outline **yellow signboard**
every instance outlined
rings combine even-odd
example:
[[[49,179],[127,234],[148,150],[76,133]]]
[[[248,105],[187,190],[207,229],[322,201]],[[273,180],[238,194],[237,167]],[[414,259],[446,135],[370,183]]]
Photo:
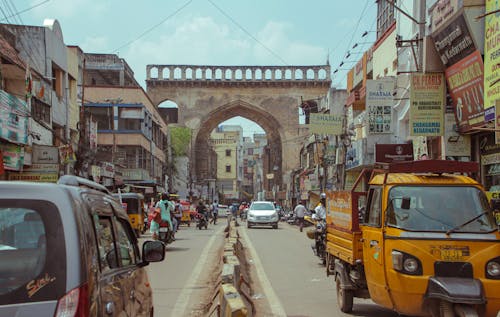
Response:
[[[327,213],[327,219],[326,217],[327,224],[334,224],[334,225],[348,230],[352,230],[352,208],[351,193],[348,191],[329,191],[326,193],[327,197],[327,207],[326,205]]]
[[[444,113],[445,91],[445,83],[443,73],[413,73],[411,77],[410,112],[410,136],[442,136],[444,132]]]
[[[41,182],[51,182],[56,183],[58,180],[58,173],[46,173],[28,172],[25,172],[21,173],[9,173],[9,180],[14,181],[20,181]]]
[[[500,17],[496,14],[488,14],[484,17],[485,21],[484,72],[484,110],[495,105],[495,101],[500,98],[500,70],[498,66],[500,63],[500,56],[498,53],[498,47],[500,40]],[[500,8],[498,1],[494,0],[486,0],[486,13],[498,11]]]
[[[310,133],[326,134],[337,135],[341,135],[342,133],[343,121],[343,117],[340,115],[329,114],[311,113],[310,116],[309,129]]]

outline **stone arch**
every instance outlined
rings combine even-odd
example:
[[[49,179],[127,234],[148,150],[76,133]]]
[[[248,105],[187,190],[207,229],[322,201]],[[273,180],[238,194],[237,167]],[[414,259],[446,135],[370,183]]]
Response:
[[[193,78],[193,69],[191,68],[186,68],[185,73],[185,78],[189,80],[192,80]]]
[[[279,80],[283,79],[283,74],[281,70],[280,69],[276,69],[278,70],[275,70],[274,75],[275,75],[275,79]]]
[[[152,69],[151,67],[150,74],[150,78],[154,79],[158,79],[159,77],[159,72],[158,67],[153,67]]]
[[[198,80],[203,78],[203,70],[201,68],[197,68],[195,71],[195,79],[197,79]]]
[[[243,71],[240,69],[236,69],[235,72],[235,80],[242,80],[243,78]]]
[[[313,69],[308,69],[306,73],[306,79],[311,80],[315,78],[315,73]]]
[[[279,120],[268,112],[244,101],[239,100],[230,102],[217,108],[213,111],[207,114],[200,122],[199,127],[194,138],[195,142],[194,147],[198,150],[194,153],[195,159],[195,174],[197,180],[209,178],[207,159],[206,155],[201,155],[198,153],[209,153],[210,147],[208,141],[211,133],[220,123],[236,116],[240,116],[256,123],[262,127],[266,134],[268,145],[270,149],[270,164],[277,167],[276,175],[282,175],[282,139],[283,127]],[[277,178],[275,184],[282,185],[283,181],[281,178]]]
[[[223,73],[222,69],[218,68],[215,70],[215,74],[214,79],[218,80],[222,80],[223,78]]]
[[[232,78],[232,73],[233,73],[231,69],[226,69],[224,76],[224,79],[227,80],[231,80]]]
[[[170,69],[167,67],[163,69],[162,72],[162,78],[166,79],[170,79]]]
[[[304,75],[303,70],[299,69],[296,69],[295,72],[295,78],[296,80],[300,80],[304,79]]]

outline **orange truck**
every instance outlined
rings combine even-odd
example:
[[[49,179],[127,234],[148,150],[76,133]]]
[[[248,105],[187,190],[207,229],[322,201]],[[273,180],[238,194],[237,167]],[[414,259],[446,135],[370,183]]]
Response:
[[[327,192],[327,217],[326,272],[335,277],[338,305],[343,312],[352,312],[354,297],[370,298],[377,304],[405,315],[426,316],[478,316],[495,317],[500,309],[500,244],[499,225],[496,220],[497,211],[492,210],[481,184],[466,175],[478,172],[478,164],[474,162],[428,160],[386,164],[375,164],[375,168],[363,170],[351,190]]]

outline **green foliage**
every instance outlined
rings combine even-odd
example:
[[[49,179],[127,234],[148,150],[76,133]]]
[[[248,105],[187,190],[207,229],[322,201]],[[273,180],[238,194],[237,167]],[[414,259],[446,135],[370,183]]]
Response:
[[[174,157],[181,156],[186,156],[188,151],[191,139],[191,129],[184,127],[169,127],[170,134],[171,138],[172,153]]]

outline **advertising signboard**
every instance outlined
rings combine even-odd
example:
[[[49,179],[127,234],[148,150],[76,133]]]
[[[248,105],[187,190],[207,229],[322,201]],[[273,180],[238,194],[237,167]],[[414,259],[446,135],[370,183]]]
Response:
[[[58,147],[51,146],[45,145],[39,145],[33,144],[32,164],[58,164],[59,162],[59,151]]]
[[[484,57],[484,109],[495,106],[495,100],[500,99],[500,68],[498,67],[500,63],[500,55],[498,49],[500,42],[500,17],[498,13],[494,14],[489,14],[484,17],[485,21],[485,34]],[[500,10],[500,4],[494,0],[486,0],[486,12],[492,12]]]
[[[445,89],[444,77],[442,73],[413,73],[411,76],[410,101],[410,115],[409,119],[410,125],[410,136],[439,136],[443,135],[444,117]]]
[[[483,79],[483,63],[481,55],[479,51],[475,51],[474,53],[457,63],[451,67],[447,68],[445,72],[447,80],[449,93],[453,101],[455,115],[458,123],[459,131],[463,133],[471,130],[471,127],[484,124]]]
[[[24,148],[14,144],[0,144],[0,151],[2,152],[3,160],[3,166],[5,170],[12,170],[16,171],[20,170],[23,166],[24,156]]]
[[[316,113],[310,113],[309,130],[310,133],[326,134],[337,135],[342,135],[343,125],[343,115],[328,114]]]
[[[0,137],[14,143],[27,144],[28,140],[28,129],[29,111],[24,101],[0,89]]]
[[[429,10],[430,23],[429,28],[430,33],[432,33],[442,26],[446,24],[453,15],[457,13],[459,9],[463,6],[463,0],[438,0]]]
[[[366,85],[366,105],[368,116],[368,130],[369,134],[392,133],[392,113],[394,85],[394,80],[389,79],[378,80],[367,80]]]
[[[460,14],[445,27],[431,36],[434,41],[435,46],[438,53],[444,66],[449,67],[471,54],[477,49],[471,35],[465,18],[463,14]]]
[[[352,228],[352,209],[351,211],[352,204],[351,199],[351,195],[349,191],[326,191],[327,199],[327,204],[326,209],[327,215],[327,223],[332,223],[334,217],[335,221],[335,225],[344,229],[351,230]]]
[[[460,135],[457,131],[457,125],[454,114],[448,112],[445,116],[445,132],[443,142],[444,140],[444,152],[447,157],[452,156],[457,156],[461,157],[466,156],[471,156],[471,140],[470,135]]]
[[[384,162],[389,163],[394,162],[409,161],[413,161],[414,157],[413,156],[413,145],[408,143],[402,144],[375,144],[375,152],[376,162]]]

